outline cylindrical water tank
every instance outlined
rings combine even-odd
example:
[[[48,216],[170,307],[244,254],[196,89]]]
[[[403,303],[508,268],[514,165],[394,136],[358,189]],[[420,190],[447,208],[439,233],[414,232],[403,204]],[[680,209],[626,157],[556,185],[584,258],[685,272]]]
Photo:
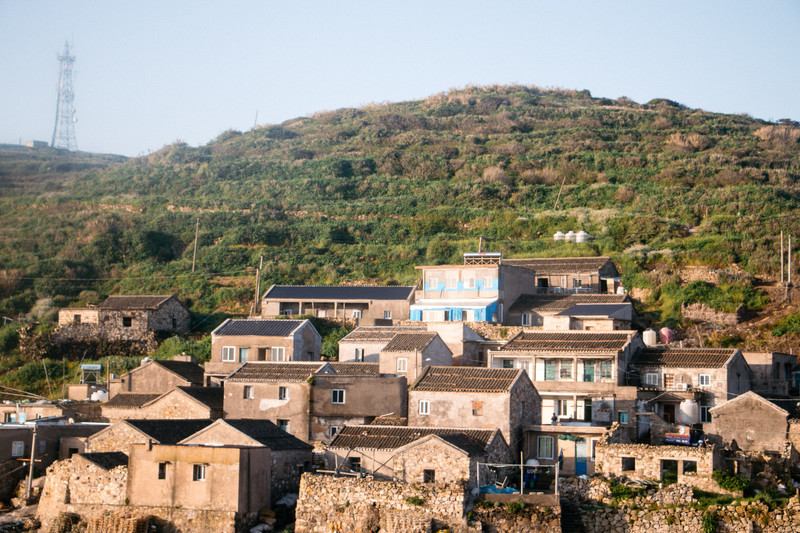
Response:
[[[108,394],[107,392],[103,390],[99,390],[92,393],[90,397],[91,401],[99,402],[103,402],[107,400],[108,398]]]
[[[655,346],[657,343],[657,339],[656,332],[649,328],[643,332],[643,341],[646,346]]]
[[[672,330],[668,327],[664,327],[659,330],[659,339],[660,343],[664,344],[668,344],[674,341],[674,334]]]
[[[699,422],[699,407],[696,401],[687,399],[681,402],[679,408],[680,416],[679,414],[678,421],[682,424],[691,425]]]
[[[565,237],[565,240],[569,242],[575,242],[576,240],[576,234],[574,231],[570,230],[571,231],[568,231]]]
[[[589,238],[589,234],[581,229],[576,235],[576,242],[587,242]]]
[[[565,239],[565,235],[563,232],[559,231],[557,231],[553,236],[554,241],[562,241]]]

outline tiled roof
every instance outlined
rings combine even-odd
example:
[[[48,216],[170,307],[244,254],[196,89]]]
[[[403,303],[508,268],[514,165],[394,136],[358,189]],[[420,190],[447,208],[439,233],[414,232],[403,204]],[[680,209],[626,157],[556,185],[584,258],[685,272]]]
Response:
[[[636,332],[630,331],[606,332],[582,331],[559,332],[541,331],[522,331],[498,350],[503,351],[528,352],[532,351],[551,352],[578,352],[582,353],[593,352],[615,352],[624,348]]]
[[[263,299],[320,300],[404,300],[408,300],[417,288],[412,286],[298,286],[274,285],[265,294]]]
[[[408,421],[407,417],[380,416],[374,419],[370,425],[395,426],[408,426]]]
[[[696,348],[676,348],[659,347],[655,348],[645,348],[637,351],[630,364],[634,367],[648,367],[652,366],[665,367],[710,368],[721,368],[734,354],[736,349]]]
[[[552,294],[530,295],[525,294],[519,297],[511,306],[511,311],[521,311],[535,310],[545,312],[555,312],[562,311],[578,304],[617,304],[629,302],[628,295],[604,294]]]
[[[389,352],[405,352],[417,350],[420,351],[429,345],[437,335],[436,333],[426,332],[424,333],[402,333],[396,334],[394,338],[384,347],[382,351]]]
[[[102,406],[104,408],[139,408],[162,395],[159,393],[130,393],[122,392],[115,395]]]
[[[330,443],[329,448],[391,450],[398,448],[416,440],[431,434],[442,435],[465,435],[484,448],[490,443],[497,430],[493,429],[485,429],[481,430],[458,428],[405,427],[399,426],[360,425],[358,426],[344,426]]]
[[[85,459],[106,470],[111,470],[119,466],[128,466],[128,457],[125,453],[119,452],[96,452],[94,453],[80,453],[79,455]]]
[[[222,387],[178,387],[179,389],[206,406],[213,410],[223,410],[224,390]]]
[[[512,259],[503,259],[503,264],[527,268],[535,271],[537,275],[585,273],[596,272],[601,268],[611,261],[609,257],[569,257],[567,258],[534,258]]]
[[[418,380],[411,386],[409,390],[418,391],[474,392],[506,392],[510,390],[513,383],[524,370],[517,369],[466,367],[427,366]]]
[[[152,363],[159,365],[177,374],[192,383],[202,385],[204,382],[204,370],[200,365],[187,361],[161,360],[153,360]]]
[[[482,455],[482,454],[486,453],[486,444],[479,441],[471,437],[465,433],[451,433],[453,434],[438,435],[438,437],[467,453],[470,456]]]
[[[397,333],[418,333],[427,331],[426,326],[360,326],[339,341],[341,342],[390,341]]]
[[[117,295],[109,297],[97,307],[108,310],[152,310],[157,309],[164,302],[172,296],[170,295]]]
[[[314,447],[282,430],[272,422],[268,420],[236,419],[225,419],[224,422],[234,428],[273,450],[288,450],[292,449],[305,450],[310,450]]]
[[[276,319],[272,320],[260,319],[229,319],[214,330],[211,334],[219,336],[249,335],[264,336],[285,337],[290,335],[305,321],[301,320],[288,320]]]
[[[226,378],[226,381],[233,382],[287,381],[305,381],[328,364],[321,362],[246,362],[239,369]]]
[[[125,421],[158,443],[163,444],[176,444],[210,425],[213,421],[209,419],[179,419],[167,420],[145,419],[130,419]]]
[[[345,363],[337,362],[329,362],[330,366],[335,370],[336,374],[345,375],[379,375],[379,363],[361,362],[349,362]]]

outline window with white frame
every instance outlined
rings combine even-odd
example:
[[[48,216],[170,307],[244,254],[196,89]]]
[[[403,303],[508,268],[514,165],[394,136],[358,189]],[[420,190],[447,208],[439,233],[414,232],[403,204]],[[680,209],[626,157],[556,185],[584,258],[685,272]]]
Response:
[[[206,481],[206,464],[193,464],[193,481]]]
[[[446,288],[450,289],[454,289],[457,288],[458,284],[458,274],[447,274],[446,279]]]
[[[494,283],[494,278],[488,276],[484,278],[483,287],[484,288],[492,288]]]
[[[281,400],[285,400],[289,398],[288,388],[284,386],[280,386],[278,392],[278,399]]]
[[[703,423],[711,423],[712,421],[712,417],[710,413],[710,406],[701,406],[700,409],[700,422]]]
[[[12,457],[22,457],[24,454],[25,445],[24,441],[12,441]]]
[[[239,348],[239,362],[246,362],[248,359],[249,349],[247,348]]]
[[[474,275],[467,275],[464,279],[464,289],[474,289],[475,287],[475,279]]]
[[[700,374],[698,377],[698,386],[710,386],[711,382],[711,376],[708,374]]]
[[[355,355],[354,360],[357,362],[363,362],[364,360],[364,349],[362,348],[356,348],[355,351]]]
[[[420,400],[419,402],[418,411],[420,415],[429,415],[430,411],[430,404],[429,400]]]
[[[339,426],[335,425],[333,425],[329,427],[329,438],[333,438],[335,437],[339,430]]]
[[[270,354],[270,361],[285,361],[285,347],[272,347]]]
[[[360,310],[353,310],[352,313],[352,318],[355,319],[361,319],[362,317],[362,311]]]
[[[408,361],[407,358],[398,358],[397,361],[397,372],[403,372],[401,373],[407,372],[407,365]]]
[[[564,417],[568,416],[568,400],[555,400],[555,407],[556,415],[560,417]]]
[[[434,290],[438,288],[438,278],[434,277],[430,276],[432,277],[428,277],[428,288],[433,289],[435,289]]]
[[[345,404],[345,389],[333,389],[331,395],[331,402],[334,404]]]
[[[645,374],[645,384],[651,386],[658,386],[659,384],[659,374],[657,373],[653,373],[649,372]]]
[[[600,379],[613,379],[613,361],[601,361],[600,366]]]
[[[537,457],[540,459],[554,459],[554,441],[553,437],[549,436],[537,436]]]
[[[232,346],[223,346],[222,351],[222,362],[236,362],[236,348]]]
[[[391,320],[392,318],[392,314],[391,310],[384,310],[383,316],[385,320]]]
[[[531,326],[531,313],[527,312],[523,312],[521,316],[521,325],[524,326]]]
[[[244,386],[243,394],[243,398],[246,399],[254,399],[254,394],[253,387],[251,386],[246,386],[248,385]]]

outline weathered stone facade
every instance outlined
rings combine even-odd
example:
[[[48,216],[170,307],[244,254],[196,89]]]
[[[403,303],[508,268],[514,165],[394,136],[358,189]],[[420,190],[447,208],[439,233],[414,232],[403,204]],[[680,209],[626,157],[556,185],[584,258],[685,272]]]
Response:
[[[744,394],[711,409],[712,423],[705,426],[705,432],[711,436],[716,443],[730,447],[734,441],[739,449],[751,452],[767,452],[782,453],[786,445],[788,412],[755,393],[751,391]]]
[[[688,304],[690,305],[683,304],[681,309],[684,318],[701,322],[711,322],[717,324],[728,326],[733,326],[738,324],[742,321],[742,317],[744,313],[744,306],[740,305],[734,312],[730,313],[717,311],[702,303]]]

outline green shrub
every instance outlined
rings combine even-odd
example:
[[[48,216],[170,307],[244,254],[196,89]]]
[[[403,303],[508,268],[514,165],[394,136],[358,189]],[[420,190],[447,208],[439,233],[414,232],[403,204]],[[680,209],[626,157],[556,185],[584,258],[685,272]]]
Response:
[[[714,533],[717,525],[718,519],[715,513],[711,512],[707,512],[703,514],[701,521],[701,529],[702,533]]]
[[[722,470],[715,470],[712,475],[712,477],[717,484],[723,489],[730,491],[748,491],[752,486],[751,481],[739,475],[731,474]]]
[[[772,330],[772,335],[777,336],[782,336],[788,334],[796,334],[800,333],[800,313],[792,313],[780,319]]]
[[[409,504],[417,506],[421,506],[425,504],[427,499],[416,496],[412,496],[407,498],[406,497],[406,502]]]
[[[516,501],[507,503],[507,510],[509,514],[514,515],[520,514],[525,508],[525,503],[521,501]]]
[[[613,500],[617,501],[629,499],[634,497],[634,492],[632,488],[625,485],[617,484],[610,487],[611,495]]]

